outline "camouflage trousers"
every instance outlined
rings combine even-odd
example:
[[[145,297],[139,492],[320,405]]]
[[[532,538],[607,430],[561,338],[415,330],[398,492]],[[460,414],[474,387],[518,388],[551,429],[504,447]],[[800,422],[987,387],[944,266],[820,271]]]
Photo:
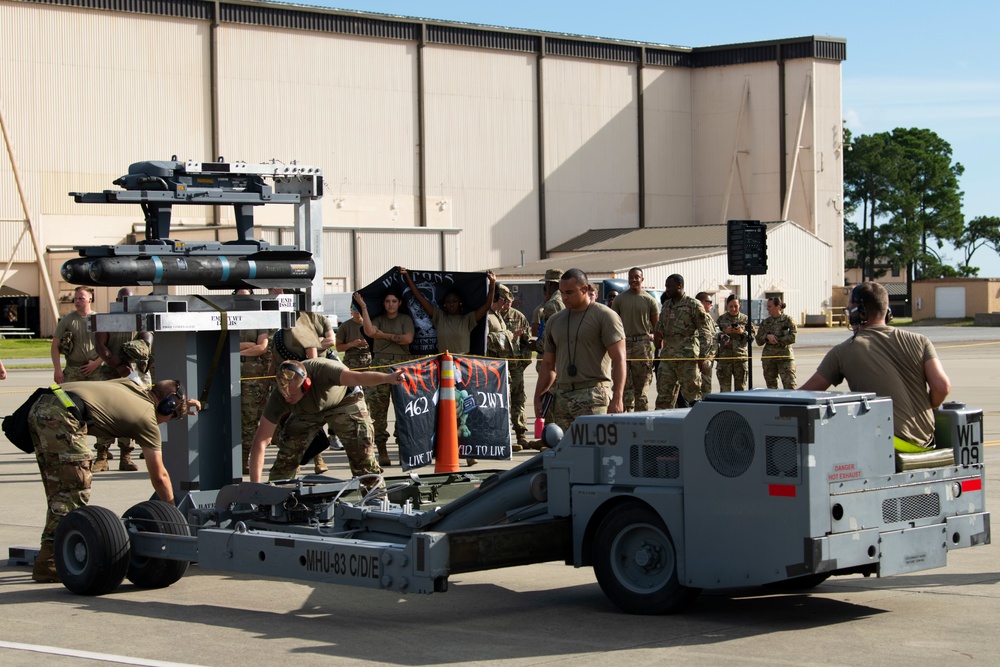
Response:
[[[699,368],[701,380],[701,393],[703,397],[708,394],[712,393],[713,379],[713,373],[715,362],[711,361],[708,366],[708,370],[702,373]]]
[[[368,403],[374,428],[374,440],[377,446],[385,446],[389,439],[388,424],[388,416],[391,400],[391,385],[387,384],[372,386],[365,393],[365,397]],[[374,368],[371,370],[387,373],[391,372],[389,368]]]
[[[47,501],[47,511],[41,538],[43,544],[54,540],[56,528],[63,517],[73,510],[89,503],[92,478],[91,465],[93,454],[86,442],[87,430],[86,424],[79,421],[64,407],[54,395],[42,395],[29,412],[29,425],[34,443],[36,459],[42,478]]]
[[[524,372],[528,362],[526,360],[514,359],[508,362],[510,399],[510,412],[512,428],[519,443],[526,439],[527,425],[525,410],[526,393],[524,379]]]
[[[716,372],[720,387],[720,391],[743,391],[747,390],[748,371],[748,361],[746,357],[741,359],[718,359]]]
[[[64,382],[95,381],[102,381],[119,377],[104,365],[88,376],[83,374],[81,366],[71,366],[67,365],[63,370],[64,376]],[[115,444],[115,439],[101,436],[95,436],[96,440],[96,446],[98,450],[106,449]],[[129,440],[129,444],[122,448],[131,448],[131,444]]]
[[[339,438],[344,447],[353,477],[383,473],[374,455],[372,428],[367,406],[361,392],[349,395],[334,408],[312,415],[295,414],[289,417],[277,430],[273,440],[278,448],[276,459],[268,475],[268,481],[291,479],[297,475],[300,463],[310,444],[325,424],[329,429],[330,434]],[[375,483],[365,483],[366,488],[374,487]]]
[[[240,399],[241,411],[241,438],[244,461],[247,460],[265,403],[269,395],[272,382],[271,379],[241,380],[241,395]]]
[[[244,467],[246,467],[254,436],[258,427],[263,408],[274,385],[274,379],[273,374],[268,373],[270,360],[270,355],[260,355],[255,357],[241,357],[241,363],[240,368],[241,380],[240,386],[241,390],[240,402],[241,410],[241,439]]]
[[[626,350],[627,360],[627,373],[623,395],[624,410],[629,411],[635,410],[639,412],[648,410],[648,399],[646,395],[646,390],[652,379],[652,349],[647,339],[637,341],[627,342]]]
[[[784,389],[796,389],[796,378],[795,363],[793,358],[766,358],[762,360],[763,374],[767,388],[777,389],[779,376]]]
[[[657,376],[657,396],[655,406],[656,410],[673,408],[677,405],[678,393],[689,403],[702,399],[702,385],[697,361],[662,360],[660,364]]]
[[[599,383],[594,386],[570,389],[563,389],[557,384],[551,389],[553,400],[547,421],[553,422],[561,428],[567,434],[571,425],[578,416],[589,415],[606,414],[611,396],[610,386],[606,383]]]

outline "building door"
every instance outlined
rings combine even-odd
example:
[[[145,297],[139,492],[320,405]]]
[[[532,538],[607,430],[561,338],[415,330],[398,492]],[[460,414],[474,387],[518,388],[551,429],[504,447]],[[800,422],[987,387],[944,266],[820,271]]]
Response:
[[[957,287],[935,287],[935,318],[962,318],[966,317],[965,286]]]

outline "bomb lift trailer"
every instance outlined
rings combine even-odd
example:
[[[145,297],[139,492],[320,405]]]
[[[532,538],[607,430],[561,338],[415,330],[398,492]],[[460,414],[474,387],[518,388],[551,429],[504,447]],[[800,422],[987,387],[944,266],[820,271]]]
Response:
[[[157,588],[177,582],[191,561],[210,569],[415,593],[445,592],[451,574],[554,560],[593,568],[602,590],[621,610],[646,614],[679,611],[702,590],[773,584],[800,589],[815,587],[831,575],[887,576],[945,566],[949,551],[990,543],[989,513],[985,511],[985,470],[982,461],[982,412],[952,403],[937,411],[937,461],[897,465],[893,453],[891,400],[861,393],[758,390],[710,395],[690,409],[579,417],[566,435],[550,425],[544,437],[554,448],[485,480],[478,488],[437,509],[415,509],[412,498],[401,499],[405,488],[390,489],[389,497],[355,500],[357,482],[323,483],[295,480],[274,484],[235,484],[219,489],[214,499],[184,513],[165,503],[145,502],[130,509],[122,519],[100,507],[83,507],[64,518],[56,535],[56,562],[65,584],[73,592],[96,595],[114,590],[126,577],[138,586]]]

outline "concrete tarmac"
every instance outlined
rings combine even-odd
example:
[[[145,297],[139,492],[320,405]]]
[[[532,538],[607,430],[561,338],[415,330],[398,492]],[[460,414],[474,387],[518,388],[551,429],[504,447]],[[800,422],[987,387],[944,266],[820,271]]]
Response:
[[[633,665],[677,663],[688,665],[849,665],[1000,664],[1000,640],[992,625],[1000,615],[1000,563],[996,545],[953,551],[945,568],[884,579],[855,576],[833,578],[807,594],[755,589],[702,594],[683,615],[643,617],[622,614],[604,597],[591,570],[550,563],[452,576],[448,593],[423,596],[219,573],[192,566],[185,577],[165,590],[142,590],[126,581],[115,593],[100,597],[75,596],[60,585],[34,584],[28,567],[0,564],[0,662],[5,665],[180,664],[408,665],[489,664],[516,665],[605,665],[613,661]],[[949,329],[940,338],[930,329],[920,329],[932,337],[954,386],[949,398],[985,409],[988,509],[998,507],[1000,467],[1000,342],[980,329]],[[0,556],[13,546],[36,547],[44,516],[44,496],[34,460],[0,438]],[[92,502],[120,513],[152,493],[146,472],[119,472],[115,461],[111,471],[95,475]],[[51,382],[51,371],[21,369],[9,363],[8,379],[0,384],[0,414],[9,414],[36,387]],[[823,330],[802,330],[797,351],[799,381],[809,378],[828,347],[848,334]],[[334,476],[346,476],[346,460],[340,452],[325,454]],[[510,462],[480,462],[479,468],[507,468],[531,455],[522,451]],[[764,386],[756,361],[754,386]]]

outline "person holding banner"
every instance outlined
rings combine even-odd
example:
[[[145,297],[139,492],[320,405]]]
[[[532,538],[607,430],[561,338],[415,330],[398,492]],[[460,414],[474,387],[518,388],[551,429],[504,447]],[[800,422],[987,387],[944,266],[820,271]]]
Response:
[[[604,304],[591,302],[588,296],[588,277],[580,269],[570,269],[561,276],[559,287],[565,309],[554,314],[545,323],[542,361],[534,396],[535,415],[542,415],[543,396],[551,390],[553,400],[550,419],[566,432],[577,416],[591,414],[613,414],[623,412],[623,395],[626,372],[626,350],[624,329],[620,317]]]
[[[468,354],[471,350],[470,335],[477,325],[486,315],[493,303],[496,287],[496,276],[492,271],[488,271],[489,289],[486,301],[474,311],[464,313],[464,305],[458,292],[453,290],[446,293],[440,308],[436,308],[423,294],[417,286],[408,270],[402,266],[396,268],[405,279],[418,303],[431,318],[436,332],[438,353],[449,352],[454,355]]]
[[[261,482],[265,447],[277,433],[278,454],[268,476],[268,481],[294,478],[310,444],[324,426],[343,443],[353,476],[381,474],[382,470],[373,455],[373,430],[362,387],[399,384],[406,379],[402,369],[384,373],[351,371],[338,360],[327,358],[314,358],[303,361],[285,360],[279,364],[276,375],[276,385],[267,400],[254,440],[250,457],[250,478],[252,482]]]
[[[464,355],[469,353],[471,348],[470,337],[479,322],[488,313],[493,302],[496,289],[496,275],[491,271],[486,272],[489,283],[489,289],[486,301],[474,312],[464,312],[464,305],[458,292],[453,290],[446,293],[441,308],[436,308],[423,294],[418,288],[408,270],[401,266],[396,268],[407,282],[413,295],[424,310],[430,316],[436,332],[438,353],[448,352],[454,355]],[[476,459],[467,458],[467,465],[471,466],[477,463]]]
[[[375,341],[372,357],[373,371],[391,374],[389,366],[398,363],[408,361],[411,357],[408,346],[414,340],[415,330],[413,319],[408,315],[399,311],[402,301],[402,293],[398,287],[392,286],[385,293],[383,300],[384,312],[372,320],[369,316],[366,304],[360,293],[354,292],[354,299],[361,311],[364,334]],[[374,434],[375,444],[378,450],[378,465],[387,466],[392,464],[387,450],[388,434],[388,414],[391,392],[386,386],[376,383],[371,392],[371,416],[374,423]]]

